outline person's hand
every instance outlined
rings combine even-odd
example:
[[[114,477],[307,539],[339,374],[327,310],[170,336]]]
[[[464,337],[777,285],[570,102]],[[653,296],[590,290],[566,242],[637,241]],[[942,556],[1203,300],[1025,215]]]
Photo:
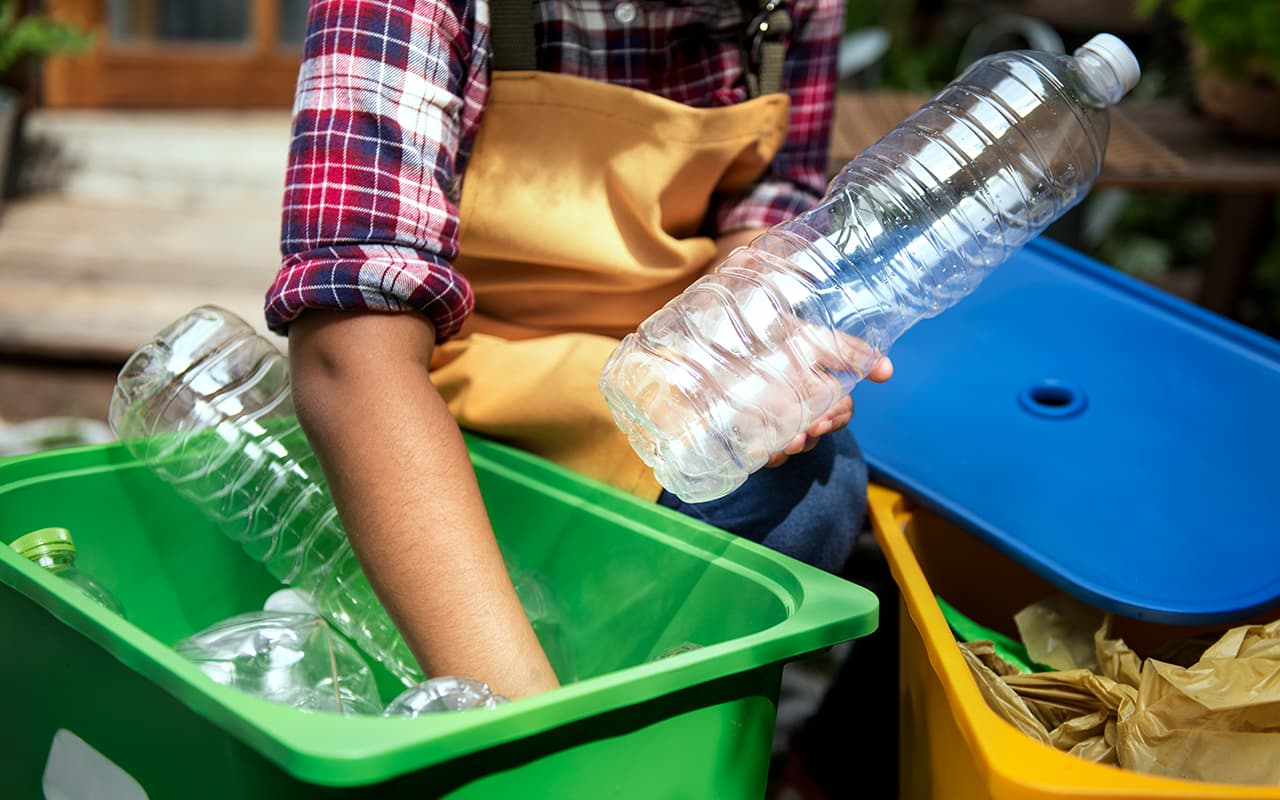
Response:
[[[765,467],[779,467],[792,456],[813,449],[823,435],[845,428],[851,420],[854,406],[852,397],[846,393],[830,409],[803,432],[795,437],[780,450],[772,454]],[[809,358],[813,363],[827,367],[832,373],[845,373],[867,363],[876,355],[868,344],[856,336],[841,334],[836,337],[839,352],[818,348],[811,352],[803,352],[798,356],[802,360]],[[758,228],[731,232],[720,236],[716,239],[717,253],[703,274],[710,273],[724,264],[735,250],[746,246],[767,229]],[[893,376],[893,364],[887,356],[880,356],[863,377],[877,383],[886,381]],[[754,263],[750,255],[743,255],[734,265],[740,268],[750,268]],[[829,334],[812,337],[810,341],[829,342]],[[802,348],[805,337],[798,337]],[[824,387],[814,387],[816,392]],[[796,323],[802,327],[808,323]]]
[[[817,420],[805,431],[795,437],[769,459],[765,466],[772,468],[782,466],[790,457],[813,449],[823,435],[845,428],[851,420],[854,408],[852,395],[844,395],[829,411]],[[887,381],[893,374],[893,364],[886,355],[880,358],[866,375],[866,379],[879,383]]]

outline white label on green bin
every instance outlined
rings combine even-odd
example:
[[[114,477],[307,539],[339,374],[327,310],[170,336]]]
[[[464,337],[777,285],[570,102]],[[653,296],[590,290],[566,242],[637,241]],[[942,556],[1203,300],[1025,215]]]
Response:
[[[88,797],[116,800],[147,800],[148,796],[139,783],[125,771],[78,736],[65,729],[59,729],[54,735],[44,772],[42,785],[46,800],[81,800]]]

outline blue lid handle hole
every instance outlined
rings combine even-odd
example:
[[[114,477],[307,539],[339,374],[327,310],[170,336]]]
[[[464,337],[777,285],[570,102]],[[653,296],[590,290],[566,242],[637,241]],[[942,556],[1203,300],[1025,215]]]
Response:
[[[1080,388],[1069,383],[1056,380],[1043,380],[1022,390],[1019,395],[1019,403],[1023,409],[1038,416],[1052,418],[1064,418],[1074,416],[1083,411],[1087,404],[1085,393]]]

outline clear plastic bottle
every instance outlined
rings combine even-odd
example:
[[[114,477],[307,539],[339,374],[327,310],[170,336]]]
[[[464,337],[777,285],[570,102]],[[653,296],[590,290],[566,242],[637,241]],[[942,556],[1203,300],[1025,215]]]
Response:
[[[217,683],[272,701],[308,711],[324,711],[348,715],[379,715],[383,708],[373,675],[359,652],[331,629],[329,622],[314,614],[276,611],[259,611],[239,615],[221,621],[176,643],[175,652],[192,662]]]
[[[13,541],[9,547],[19,554],[73,584],[85,595],[103,607],[123,617],[124,611],[118,599],[101,583],[76,565],[77,549],[69,530],[58,527],[50,527],[29,532]]]
[[[569,684],[578,681],[570,633],[565,624],[566,616],[560,596],[548,579],[539,572],[516,566],[508,559],[507,568],[517,595],[535,633],[561,684]]]
[[[1083,198],[1100,172],[1109,131],[1109,108],[1137,83],[1140,69],[1131,51],[1116,37],[1101,33],[1071,55],[1014,50],[983,58],[840,172],[817,207],[760,235],[649,318],[622,341],[603,369],[599,385],[620,428],[663,486],[686,501],[699,503],[726,495],[845,396],[910,326],[955,304],[1009,256]]]
[[[236,315],[216,307],[203,305],[171,324],[129,358],[120,371],[109,409],[110,427],[135,455],[215,520],[280,582],[312,595],[319,613],[360,648],[410,687],[426,679],[410,650],[374,594],[349,545],[318,461],[296,418],[289,389],[288,365],[284,354]]]
[[[427,714],[460,711],[475,709],[491,709],[510,701],[504,696],[493,692],[487,684],[477,680],[463,677],[444,676],[430,679],[405,691],[386,706],[382,716],[415,718]]]

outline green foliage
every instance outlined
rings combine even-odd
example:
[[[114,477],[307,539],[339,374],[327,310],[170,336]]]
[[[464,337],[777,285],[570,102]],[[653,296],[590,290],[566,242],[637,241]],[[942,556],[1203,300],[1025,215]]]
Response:
[[[40,59],[59,52],[78,52],[87,49],[93,38],[76,28],[53,20],[43,15],[18,13],[16,0],[0,0],[0,76],[7,73],[25,59]]]
[[[1090,248],[1091,255],[1129,274],[1146,279],[1156,278],[1176,269],[1197,268],[1203,263],[1213,243],[1217,199],[1210,195],[1178,193],[1131,193],[1114,223],[1103,238]],[[1102,194],[1087,199],[1086,204],[1101,201]]]
[[[847,0],[845,17],[845,31],[850,32],[866,26],[881,27],[890,34],[892,43],[881,64],[880,77],[882,88],[930,94],[957,76],[957,61],[965,36],[973,23],[964,13],[946,13],[922,12],[921,6],[928,5],[920,0]]]
[[[1266,78],[1280,84],[1280,8],[1274,0],[1139,0],[1137,11],[1148,16],[1164,9],[1181,22],[1192,39],[1202,47],[1207,62],[1231,79]]]

